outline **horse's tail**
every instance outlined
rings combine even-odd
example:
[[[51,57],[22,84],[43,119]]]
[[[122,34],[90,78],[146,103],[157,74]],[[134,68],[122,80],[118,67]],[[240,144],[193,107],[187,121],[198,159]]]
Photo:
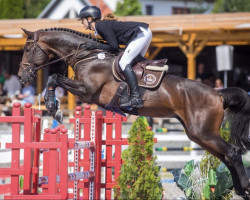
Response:
[[[250,150],[250,117],[250,97],[247,93],[247,92],[239,88],[227,88],[219,91],[220,95],[223,96],[224,100],[224,109],[226,109],[226,112],[224,120],[229,121],[231,129],[231,141],[241,148],[244,153],[246,150]]]

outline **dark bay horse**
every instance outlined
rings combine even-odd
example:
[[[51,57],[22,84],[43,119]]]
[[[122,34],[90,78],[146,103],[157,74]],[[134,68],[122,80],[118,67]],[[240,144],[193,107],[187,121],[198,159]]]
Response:
[[[250,98],[244,90],[237,88],[229,88],[218,91],[204,84],[184,78],[166,74],[160,86],[156,89],[146,89],[143,95],[144,103],[144,107],[138,110],[138,115],[153,117],[173,117],[178,119],[183,125],[190,140],[194,141],[202,147],[210,152],[224,162],[229,169],[232,176],[236,193],[246,199],[248,199],[250,191],[250,185],[244,169],[241,156],[243,152],[250,149],[249,137],[250,113]],[[28,36],[18,74],[22,83],[30,82],[35,76],[35,71],[47,65],[51,59],[59,58],[59,60],[63,60],[72,67],[75,73],[74,81],[62,75],[54,74],[49,77],[45,99],[47,104],[50,95],[49,90],[54,91],[55,86],[60,86],[78,96],[82,102],[91,102],[103,107],[109,103],[116,92],[119,84],[113,76],[111,67],[115,57],[112,53],[102,50],[88,50],[87,45],[90,43],[98,46],[99,41],[79,32],[67,29],[59,28],[54,28],[32,32],[25,30],[24,31]],[[231,139],[233,144],[224,141],[220,136],[220,127],[223,120],[230,120],[231,128]],[[98,56],[99,52],[103,52],[105,56],[100,58]]]

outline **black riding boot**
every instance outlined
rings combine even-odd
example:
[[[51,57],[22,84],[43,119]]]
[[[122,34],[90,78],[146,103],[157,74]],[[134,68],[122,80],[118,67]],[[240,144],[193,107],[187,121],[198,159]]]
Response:
[[[129,102],[120,104],[120,107],[129,107],[129,106],[133,108],[142,108],[143,106],[143,101],[140,93],[139,90],[137,79],[135,74],[130,64],[128,64],[123,72],[123,73],[128,84],[130,88],[130,91],[131,95]]]

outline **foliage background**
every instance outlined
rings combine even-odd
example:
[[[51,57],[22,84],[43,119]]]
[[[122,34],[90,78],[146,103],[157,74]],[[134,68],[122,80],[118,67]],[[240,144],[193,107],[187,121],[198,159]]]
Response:
[[[32,18],[36,18],[41,12],[48,4],[51,0],[0,0],[0,19],[13,19]]]
[[[121,16],[138,15],[142,15],[141,6],[141,5],[138,0],[124,0],[122,1],[118,1],[117,6],[116,4],[116,9],[115,13],[117,16]]]
[[[250,10],[250,1],[248,0],[216,0],[214,6],[213,12],[216,13],[233,12],[249,12]]]

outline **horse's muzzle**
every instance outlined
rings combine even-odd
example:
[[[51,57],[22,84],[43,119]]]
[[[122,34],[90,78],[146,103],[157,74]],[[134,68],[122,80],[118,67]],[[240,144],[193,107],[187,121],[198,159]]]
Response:
[[[33,68],[29,67],[26,68],[26,69],[21,72],[20,76],[18,76],[19,81],[23,84],[25,84],[31,82],[35,77],[35,70]]]

